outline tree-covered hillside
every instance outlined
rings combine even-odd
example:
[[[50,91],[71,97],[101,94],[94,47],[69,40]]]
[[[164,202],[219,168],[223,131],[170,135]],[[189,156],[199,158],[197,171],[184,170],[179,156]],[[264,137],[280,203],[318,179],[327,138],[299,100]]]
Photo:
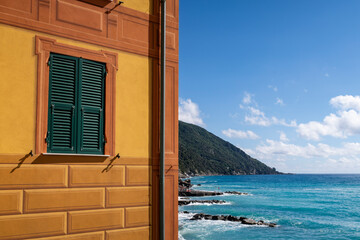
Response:
[[[179,121],[179,164],[180,172],[189,175],[228,175],[251,174],[280,174],[275,168],[271,168],[259,161],[251,157],[241,150],[230,143],[218,137],[204,129],[198,126]]]

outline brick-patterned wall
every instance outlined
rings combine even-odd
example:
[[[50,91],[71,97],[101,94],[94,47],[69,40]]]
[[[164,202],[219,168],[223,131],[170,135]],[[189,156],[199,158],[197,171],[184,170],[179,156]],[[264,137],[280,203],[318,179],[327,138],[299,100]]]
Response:
[[[3,98],[10,102],[11,111],[2,115],[11,120],[4,127],[12,130],[10,135],[1,134],[2,139],[6,139],[6,151],[0,152],[0,239],[30,239],[115,240],[158,239],[158,208],[159,141],[160,93],[159,56],[160,0],[152,1],[153,10],[151,14],[140,12],[122,5],[107,15],[104,10],[80,1],[66,0],[25,0],[21,1],[1,0],[0,5],[0,23],[15,28],[33,31],[70,40],[79,47],[85,43],[110,48],[114,51],[119,51],[150,57],[154,67],[146,75],[151,77],[149,122],[147,116],[143,117],[144,109],[140,110],[143,124],[150,127],[149,135],[143,134],[137,135],[147,139],[150,150],[148,155],[147,150],[134,139],[125,145],[129,158],[122,158],[111,166],[107,165],[114,159],[96,161],[86,157],[72,157],[36,156],[35,157],[6,155],[12,153],[17,154],[32,149],[33,131],[31,123],[35,118],[30,116],[35,109],[35,105],[31,105],[31,97],[36,95],[30,92],[36,84],[32,85],[28,78],[36,69],[23,57],[27,50],[34,47],[25,39],[25,30],[19,39],[11,39],[11,45],[2,45],[3,49],[11,49],[10,65],[15,67],[2,72],[3,77],[11,79],[15,86],[14,76],[19,76],[18,89],[15,94],[7,90]],[[167,4],[167,38],[166,103],[166,167],[165,184],[166,202],[165,206],[166,216],[166,239],[177,239],[177,221],[178,121],[178,18],[179,0],[169,0]],[[95,16],[91,21],[97,21],[97,30],[89,22],[73,18],[82,11],[86,16]],[[135,128],[140,125],[129,124],[134,119],[127,115],[122,129],[131,126]],[[123,113],[127,113],[132,105],[121,101],[124,107]],[[141,154],[133,153],[129,154],[130,150],[142,149]],[[24,76],[17,73],[21,66],[29,68],[22,69]],[[142,83],[129,77],[131,84]],[[21,45],[15,46],[12,41],[21,41]],[[131,71],[126,70],[122,73],[132,75]],[[27,121],[13,121],[13,119],[26,119]],[[26,102],[30,103],[30,107],[22,106]],[[11,95],[15,97],[10,99],[4,98]],[[144,83],[130,86],[144,86]],[[128,142],[128,137],[120,136]],[[14,105],[15,101],[22,105]],[[30,122],[29,126],[22,123]],[[15,150],[20,146],[21,151]],[[131,156],[143,156],[138,158]],[[129,63],[134,66],[138,64]]]
[[[91,164],[28,164],[0,164],[0,239],[46,239],[53,240],[57,239],[86,240],[142,240],[149,239],[151,235],[151,169],[148,165],[125,165]]]

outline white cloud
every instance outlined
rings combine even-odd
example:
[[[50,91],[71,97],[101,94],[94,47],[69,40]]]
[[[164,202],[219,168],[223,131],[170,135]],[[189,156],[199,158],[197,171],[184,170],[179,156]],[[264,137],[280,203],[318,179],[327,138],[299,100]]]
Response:
[[[199,108],[197,104],[191,101],[191,99],[188,99],[184,100],[180,98],[179,101],[179,107],[178,111],[179,115],[179,120],[201,126],[205,126],[205,125],[201,117],[200,116],[200,112]]]
[[[322,122],[312,121],[307,123],[299,124],[297,131],[301,136],[307,139],[314,140],[320,140],[322,136],[330,136],[338,138],[346,138],[353,135],[360,134],[360,97],[358,96],[344,95],[346,96],[339,96],[335,97],[330,100],[330,104],[336,108],[340,110],[335,113],[332,113],[327,116],[325,116]]]
[[[277,104],[283,106],[284,104],[283,100],[279,98],[276,98],[276,100],[275,104]]]
[[[278,170],[287,172],[318,173],[356,173],[360,171],[360,143],[355,142],[345,143],[337,147],[335,147],[321,143],[315,145],[309,144],[302,146],[281,142],[283,141],[266,140],[266,142],[259,145],[254,149],[244,149],[245,152],[258,159],[272,166],[275,166]]]
[[[357,111],[360,111],[360,96],[345,95],[345,96],[340,95],[340,96],[335,97],[330,100],[330,104],[335,107],[340,109],[345,110],[353,109]]]
[[[226,136],[230,138],[234,138],[249,139],[257,139],[260,137],[253,132],[249,130],[248,131],[244,131],[231,129],[230,128],[226,130],[223,130],[222,133]]]
[[[267,117],[264,112],[263,112],[259,109],[257,104],[254,98],[254,95],[245,92],[244,97],[242,103],[244,104],[239,104],[239,108],[245,111],[246,112],[244,120],[248,123],[252,125],[256,125],[263,126],[267,127],[273,125],[280,125],[290,127],[296,127],[297,125],[296,121],[294,120],[288,122],[284,119],[277,119],[279,118],[273,116],[271,117]],[[278,98],[279,103],[283,104],[282,100]]]
[[[248,109],[249,109],[251,114],[253,115],[265,117],[265,114],[258,109],[257,109],[253,107],[249,107]]]
[[[289,140],[284,132],[283,133],[281,130],[279,139],[284,142],[290,141]]]
[[[325,77],[329,77],[329,74],[327,73],[324,74]]]
[[[244,94],[243,101],[244,104],[251,104],[252,102],[252,95],[249,93],[245,92]]]
[[[280,125],[290,127],[296,127],[297,125],[295,120],[291,121],[292,122],[287,122],[283,119],[279,119],[275,117],[274,116],[269,118],[265,116],[265,113],[253,107],[248,107],[249,114],[245,116],[245,122],[249,123],[252,125],[266,126],[276,125]]]
[[[343,143],[342,147],[334,147],[326,144],[320,143],[315,145],[311,144],[308,144],[304,146],[294,145],[296,144],[285,143],[282,141],[278,141],[267,139],[265,144],[258,145],[254,150],[248,149],[247,152],[251,152],[254,156],[260,159],[288,159],[291,155],[292,157],[311,158],[330,158],[334,161],[340,161],[345,158],[350,159],[358,159],[360,162],[360,143]]]
[[[276,91],[277,93],[278,89],[276,86],[268,85],[268,88],[272,89],[275,93]]]

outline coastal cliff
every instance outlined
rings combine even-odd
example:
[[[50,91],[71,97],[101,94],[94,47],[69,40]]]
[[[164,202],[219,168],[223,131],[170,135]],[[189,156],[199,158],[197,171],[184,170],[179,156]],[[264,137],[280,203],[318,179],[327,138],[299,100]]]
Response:
[[[180,121],[179,122],[179,171],[181,176],[214,175],[242,175],[265,174],[282,174],[276,170],[253,158],[237,147],[202,128],[198,126]]]

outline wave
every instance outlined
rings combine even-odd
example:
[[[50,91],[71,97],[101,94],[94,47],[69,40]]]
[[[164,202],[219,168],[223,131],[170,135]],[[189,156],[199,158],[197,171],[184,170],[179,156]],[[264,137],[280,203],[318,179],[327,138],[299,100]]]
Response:
[[[188,213],[179,212],[178,215],[178,219],[179,221],[187,219],[189,219],[195,214],[190,212]]]
[[[233,227],[268,227],[264,225],[249,225],[243,224],[240,222],[225,221],[219,220],[208,220],[204,219],[198,220],[189,220],[197,213],[190,212],[188,213],[180,212],[179,211],[178,216],[179,223],[187,224],[191,224],[195,226],[197,226],[196,222],[197,223],[201,223],[206,226],[208,225],[211,226],[212,224],[216,224],[220,226],[224,226],[228,224],[232,225],[230,226],[231,230]],[[272,221],[267,220],[269,219],[261,218],[256,219],[258,220],[262,220],[265,222],[277,222],[275,221],[279,219],[272,219]],[[220,215],[227,215],[225,214],[217,214]]]
[[[217,195],[220,196],[252,196],[254,195],[250,193],[246,194],[239,195],[237,194],[225,193],[222,195]]]
[[[197,236],[198,239],[206,239],[206,237],[214,233],[214,232],[218,232],[235,231],[241,228],[265,228],[268,226],[260,225],[245,225],[238,222],[223,221],[205,220],[206,219],[193,221],[194,220],[189,220],[194,214],[187,214],[179,213],[179,236],[183,237],[178,239],[186,240],[184,236],[188,235]]]
[[[188,200],[190,198],[188,197],[178,197],[178,200]]]
[[[185,237],[184,239],[180,232],[178,232],[178,240],[186,240]]]
[[[220,205],[232,205],[232,203],[230,202],[227,202],[223,203],[191,203],[183,206],[205,206]]]

